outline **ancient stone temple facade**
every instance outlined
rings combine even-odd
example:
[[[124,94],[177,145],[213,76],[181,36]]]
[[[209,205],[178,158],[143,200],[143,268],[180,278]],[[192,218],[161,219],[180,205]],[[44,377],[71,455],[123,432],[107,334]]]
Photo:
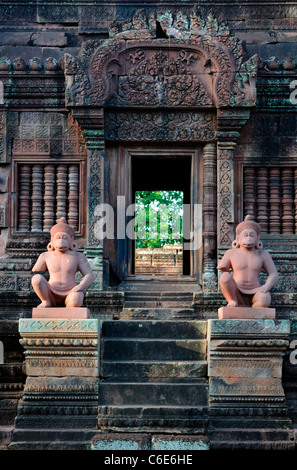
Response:
[[[297,150],[296,146],[297,76],[297,3],[282,1],[268,5],[263,1],[171,2],[149,0],[143,5],[135,0],[67,2],[0,2],[0,344],[4,350],[0,368],[0,435],[3,446],[11,449],[32,448],[69,448],[116,449],[117,442],[131,449],[295,448],[297,377],[293,342],[296,336],[297,204]],[[218,263],[235,239],[235,226],[250,214],[261,225],[261,241],[272,257],[280,278],[271,293],[276,319],[218,320],[218,309],[226,303],[219,286]],[[39,302],[31,286],[32,267],[49,242],[51,227],[63,216],[73,228],[78,249],[86,255],[96,278],[83,300],[91,314],[89,319],[32,319],[32,310]],[[159,274],[147,276],[135,268],[135,244],[129,233],[136,190],[183,190],[185,202],[190,208],[185,230],[195,236],[185,237],[176,275]],[[102,216],[109,227],[102,236]]]

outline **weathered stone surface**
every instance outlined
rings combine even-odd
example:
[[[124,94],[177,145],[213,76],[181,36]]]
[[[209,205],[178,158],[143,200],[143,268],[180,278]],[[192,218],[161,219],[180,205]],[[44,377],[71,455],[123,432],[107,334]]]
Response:
[[[221,307],[218,311],[218,315],[219,319],[275,319],[275,308],[264,308],[234,307]]]
[[[175,357],[179,360],[199,360],[203,359],[206,353],[206,340],[170,340],[164,339],[161,343],[159,340],[155,341],[150,339],[134,339],[133,341],[122,339],[118,339],[114,340],[110,339],[105,339],[102,345],[102,353],[107,361],[108,359],[119,360],[123,360],[128,357],[132,360],[159,360],[161,356],[165,360],[169,360],[173,357]]]
[[[91,450],[107,451],[112,450],[120,451],[143,450],[150,450],[150,436],[145,434],[128,434],[124,433],[116,434],[105,433],[101,433],[96,435],[92,438],[91,445]]]
[[[79,19],[79,10],[76,6],[68,5],[38,5],[37,10],[37,23],[78,23]]]
[[[249,357],[249,352],[245,353],[243,352],[241,357],[223,358],[216,358],[214,357],[208,367],[208,374],[212,377],[219,377],[238,378],[243,377],[256,378],[262,378],[266,377],[269,378],[273,377],[280,378],[282,377],[282,358],[255,358]]]
[[[106,361],[101,364],[101,377],[117,377],[128,378],[135,377],[158,378],[184,378],[186,377],[197,378],[206,376],[207,365],[207,361],[191,361],[171,362],[167,361],[167,363],[155,361],[129,362],[122,361],[120,362]]]
[[[21,342],[26,351],[27,365],[27,377],[23,399],[18,408],[18,414],[15,425],[16,427],[12,447],[21,449],[25,434],[29,447],[39,446],[35,443],[29,441],[36,439],[30,435],[30,430],[37,428],[56,430],[55,438],[58,445],[63,445],[63,436],[59,434],[59,429],[77,430],[82,428],[95,429],[97,418],[98,388],[98,344],[99,324],[98,320],[86,319],[22,319],[19,323],[19,328],[22,338]],[[44,441],[41,445],[50,446],[45,435]],[[78,447],[82,443],[72,445]],[[27,435],[25,430],[29,430]]]
[[[153,435],[151,449],[157,451],[170,451],[174,450],[179,451],[189,451],[193,450],[197,451],[205,450],[209,450],[209,441],[207,437],[203,436],[181,436],[159,435]]]
[[[88,309],[83,307],[72,307],[67,308],[63,307],[49,307],[47,308],[34,308],[32,311],[32,318],[77,318],[86,319],[90,317],[90,313]]]
[[[65,33],[63,32],[58,32],[44,31],[46,32],[41,32],[35,33],[31,36],[30,40],[32,41],[34,45],[38,46],[49,47],[65,47],[67,44],[67,38]]]
[[[209,353],[209,403],[210,423],[209,434],[212,448],[250,448],[293,448],[291,427],[293,426],[287,416],[287,409],[282,381],[282,359],[288,344],[290,325],[288,321],[266,320],[210,320],[209,331],[210,338]],[[263,428],[274,429],[264,439]],[[280,429],[287,428],[283,435],[279,434]],[[240,430],[249,428],[249,432],[245,433]],[[234,427],[240,431],[236,435]]]

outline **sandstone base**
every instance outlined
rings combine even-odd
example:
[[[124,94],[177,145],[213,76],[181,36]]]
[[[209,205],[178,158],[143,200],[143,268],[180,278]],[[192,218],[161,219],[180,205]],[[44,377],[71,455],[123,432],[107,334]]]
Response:
[[[80,307],[72,308],[60,307],[58,308],[51,307],[47,308],[32,308],[32,318],[47,318],[52,319],[50,318],[72,319],[70,318],[77,319],[86,319],[90,317],[89,309]]]
[[[222,307],[218,309],[218,319],[275,319],[275,309],[271,308],[263,308],[241,307]]]

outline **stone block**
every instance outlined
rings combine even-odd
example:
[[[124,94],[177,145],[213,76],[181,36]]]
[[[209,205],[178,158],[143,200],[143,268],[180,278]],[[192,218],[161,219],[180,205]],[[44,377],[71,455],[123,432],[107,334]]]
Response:
[[[161,360],[166,361],[171,360],[173,356],[177,361],[184,360],[203,360],[205,357],[207,344],[206,340],[164,340],[164,341],[145,339],[112,339],[114,340],[104,339],[102,345],[102,357],[106,360]]]
[[[166,431],[176,433],[176,431],[189,434],[193,432],[198,433],[204,433],[208,418],[207,413],[207,406],[202,407],[192,406],[161,406],[157,404],[154,406],[150,405],[138,406],[133,405],[129,406],[105,406],[99,407],[98,420],[98,424],[101,430],[120,430],[123,432],[128,429],[145,429],[158,430],[163,433]]]
[[[79,8],[75,5],[48,5],[42,4],[44,5],[38,5],[37,10],[37,22],[40,23],[67,23],[65,24],[72,23],[79,23]]]
[[[32,318],[36,318],[53,319],[57,318],[64,319],[87,319],[90,317],[90,313],[87,308],[79,307],[74,307],[70,308],[62,307],[58,308],[51,307],[47,308],[32,308]]]
[[[51,377],[62,377],[71,376],[75,373],[79,377],[94,377],[98,376],[98,361],[96,357],[84,356],[69,357],[66,353],[62,354],[57,357],[53,357],[46,354],[41,357],[28,357],[26,363],[26,371],[28,376],[36,376],[42,377],[46,376]]]
[[[31,32],[22,32],[18,31],[18,33],[12,32],[12,33],[5,31],[7,32],[1,32],[0,35],[0,43],[1,45],[22,46],[26,45],[30,42]]]
[[[193,381],[187,380],[181,383],[143,382],[140,383],[136,381],[131,383],[115,382],[101,381],[99,389],[99,402],[103,405],[123,405],[125,406],[139,404],[137,405],[172,406],[206,406],[207,402],[207,385],[204,379],[197,379]]]
[[[162,378],[185,378],[189,377],[193,378],[206,377],[207,361],[182,361],[178,362],[172,361],[164,363],[163,361],[158,362],[154,361],[124,361],[116,362],[110,361],[104,362],[101,363],[101,377],[128,378]]]
[[[65,33],[57,31],[53,32],[51,31],[47,31],[49,32],[38,32],[33,34],[31,38],[33,45],[47,47],[63,47],[67,46],[67,38]]]
[[[218,311],[218,315],[219,319],[275,319],[275,308],[263,308],[241,307],[221,307]]]
[[[190,436],[158,435],[153,435],[152,438],[151,450],[160,451],[193,451],[209,450],[209,440],[207,437],[198,435],[196,436]]]
[[[75,375],[76,376],[60,377],[27,377],[25,392],[27,397],[31,396],[38,397],[40,400],[45,399],[49,396],[51,397],[67,399],[74,399],[77,395],[85,393],[89,398],[92,397],[96,398],[98,391],[98,381],[97,377],[82,377]],[[76,371],[72,370],[74,374]]]
[[[123,322],[105,321],[102,327],[102,332],[105,337],[112,337],[119,338],[123,337],[136,338],[152,338],[177,339],[175,338],[184,339],[203,339],[206,337],[207,329],[207,321],[176,321],[172,322],[164,321],[151,321],[147,320],[145,321],[127,321]]]
[[[211,448],[278,448],[292,448],[290,428],[292,424],[287,415],[287,408],[284,390],[282,384],[282,367],[283,357],[288,346],[288,339],[290,332],[290,322],[286,320],[262,319],[223,319],[209,321],[209,336],[210,340],[209,351],[209,403],[210,425],[209,429]],[[270,430],[269,439],[263,433],[263,429]],[[286,433],[279,432],[286,428]],[[240,431],[234,434],[235,429]],[[250,431],[245,433],[245,428]]]
[[[282,358],[270,358],[250,357],[248,353],[243,353],[241,357],[214,357],[208,367],[208,372],[211,377],[227,377],[232,378],[247,377],[252,378],[256,377],[261,378],[269,378],[273,377],[278,378],[282,378]]]
[[[40,428],[45,429],[60,429],[95,428],[97,416],[99,374],[98,361],[98,344],[99,324],[98,320],[77,318],[61,319],[54,318],[50,319],[31,318],[19,320],[19,331],[22,338],[20,342],[26,351],[27,376],[23,398],[19,405],[16,421],[16,429]],[[13,444],[17,446],[18,436]]]
[[[284,391],[282,387],[281,380],[273,378],[243,377],[211,377],[209,384],[209,392],[212,397],[230,396],[245,397],[250,397],[257,396],[258,398],[265,397],[280,397],[284,398]]]
[[[3,445],[8,445],[11,441],[13,430],[13,426],[0,426],[0,444]]]
[[[247,320],[241,319],[230,320],[224,319],[226,320],[209,320],[209,325],[210,337],[214,338],[230,336],[239,338],[242,335],[247,337],[250,335],[254,337],[265,335],[266,336],[287,338],[290,332],[290,322],[287,320],[274,320],[270,319],[258,320]]]
[[[118,451],[145,450],[150,450],[150,436],[147,434],[138,434],[134,433],[130,434],[122,433],[101,433],[94,436],[91,441],[91,450],[107,451],[114,450]]]

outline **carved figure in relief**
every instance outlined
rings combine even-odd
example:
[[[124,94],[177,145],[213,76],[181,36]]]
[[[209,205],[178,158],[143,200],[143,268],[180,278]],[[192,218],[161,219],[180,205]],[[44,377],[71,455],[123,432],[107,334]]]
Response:
[[[50,277],[48,282],[41,274],[34,275],[32,279],[32,285],[35,292],[42,302],[37,308],[56,307],[60,306],[73,307],[82,307],[84,296],[83,290],[89,287],[94,282],[94,275],[85,255],[76,251],[76,245],[74,241],[74,229],[66,222],[65,218],[61,218],[58,223],[51,228],[50,232],[51,236],[51,240],[47,247],[48,251],[41,254],[38,259],[32,270],[34,272],[44,272],[48,270]],[[75,279],[75,274],[80,271],[83,277],[78,285]]]
[[[253,217],[248,215],[236,228],[236,239],[233,243],[233,247],[227,251],[217,266],[218,269],[224,271],[220,278],[220,285],[224,296],[228,302],[227,307],[247,306],[267,308],[270,304],[271,300],[270,290],[278,282],[278,274],[275,266],[270,254],[266,251],[262,249],[262,243],[260,240],[260,225],[253,220]],[[268,276],[264,285],[260,285],[259,275],[262,270],[266,272]],[[233,270],[233,277],[228,271]]]

